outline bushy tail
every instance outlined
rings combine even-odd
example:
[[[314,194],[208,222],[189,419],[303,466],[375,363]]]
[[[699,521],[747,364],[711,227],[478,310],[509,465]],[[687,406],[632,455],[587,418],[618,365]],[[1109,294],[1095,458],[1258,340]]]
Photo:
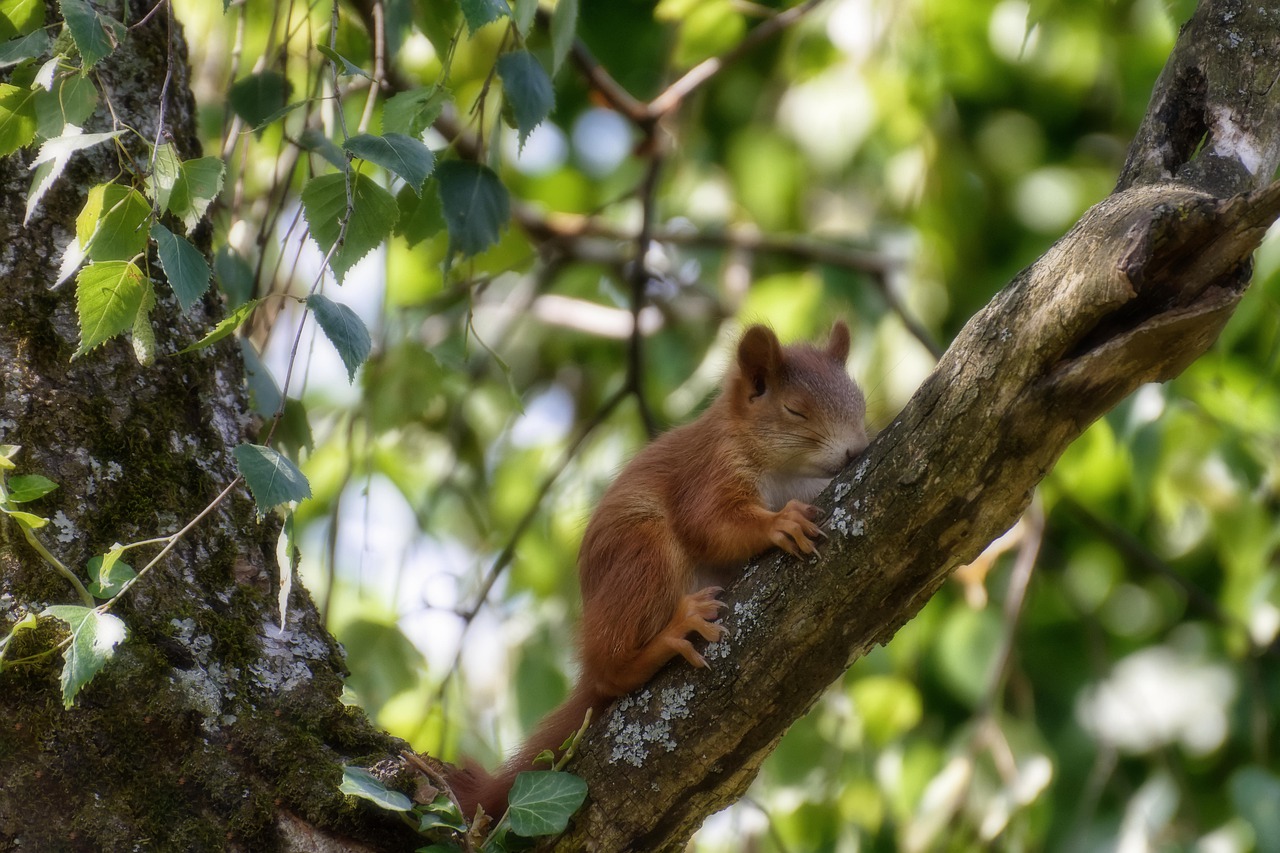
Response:
[[[557,751],[564,741],[581,726],[585,714],[590,708],[597,713],[610,701],[579,682],[564,703],[549,714],[540,722],[524,745],[493,775],[473,761],[467,760],[461,768],[450,775],[447,780],[462,808],[464,816],[469,820],[474,817],[477,805],[483,806],[485,813],[496,819],[506,810],[508,794],[516,776],[521,772],[534,769],[533,761],[544,750]]]

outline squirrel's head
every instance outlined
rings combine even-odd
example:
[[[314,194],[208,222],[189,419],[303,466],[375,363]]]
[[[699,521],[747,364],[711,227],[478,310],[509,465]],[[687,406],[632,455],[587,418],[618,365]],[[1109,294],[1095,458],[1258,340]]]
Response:
[[[844,321],[836,321],[824,348],[803,344],[782,346],[773,330],[760,324],[748,328],[739,342],[735,370],[731,372],[726,389],[732,409],[743,424],[757,452],[768,457],[763,460],[769,470],[804,477],[832,477],[866,448],[868,441],[865,425],[865,400],[859,387],[847,373],[846,364],[850,346],[850,332]]]

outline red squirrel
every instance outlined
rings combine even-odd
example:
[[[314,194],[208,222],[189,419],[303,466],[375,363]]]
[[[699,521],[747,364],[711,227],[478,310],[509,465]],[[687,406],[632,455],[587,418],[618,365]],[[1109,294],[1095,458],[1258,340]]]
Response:
[[[821,513],[810,502],[843,467],[867,447],[864,394],[845,371],[850,342],[847,324],[837,321],[824,349],[802,344],[783,347],[771,328],[754,324],[743,334],[721,392],[697,420],[661,435],[632,459],[604,494],[585,531],[578,562],[582,597],[581,674],[568,699],[541,722],[524,746],[493,776],[471,762],[447,779],[469,819],[478,804],[495,817],[506,809],[507,795],[517,773],[533,769],[534,758],[545,750],[555,750],[580,726],[588,708],[597,715],[615,699],[641,686],[677,655],[696,667],[708,666],[689,639],[692,634],[715,643],[727,630],[716,621],[725,605],[717,598],[722,586],[702,584],[728,582],[748,559],[774,545],[796,556],[814,553]]]

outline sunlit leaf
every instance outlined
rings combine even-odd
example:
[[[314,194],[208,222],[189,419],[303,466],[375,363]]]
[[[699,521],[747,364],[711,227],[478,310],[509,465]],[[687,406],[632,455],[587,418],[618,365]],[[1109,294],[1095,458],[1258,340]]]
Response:
[[[439,116],[449,97],[448,90],[435,86],[412,89],[398,93],[387,100],[383,106],[382,125],[385,134],[396,133],[418,138]]]
[[[119,559],[122,551],[114,550],[106,555],[98,555],[89,560],[86,567],[90,582],[86,588],[97,599],[108,600],[116,596],[129,581],[136,577],[136,573],[131,566]]]
[[[70,708],[80,690],[91,681],[113,655],[116,646],[126,638],[127,633],[124,622],[111,614],[102,613],[87,607],[68,605],[53,605],[41,613],[64,621],[70,628],[73,640],[64,653],[64,665],[60,679],[64,707]]]
[[[37,126],[37,120],[34,99],[36,93],[29,89],[0,82],[0,156],[8,155],[30,143],[35,137]]]
[[[260,300],[255,299],[247,302],[237,308],[221,321],[207,334],[197,342],[181,350],[176,354],[183,354],[205,348],[234,333],[248,318]]]
[[[28,34],[35,31],[45,24],[45,5],[43,0],[0,0],[0,37],[11,38]]]
[[[169,209],[182,220],[189,233],[196,228],[211,203],[218,195],[222,187],[225,167],[223,161],[216,157],[203,157],[182,162],[178,176],[173,185],[169,201]]]
[[[58,484],[40,475],[21,475],[10,478],[8,482],[8,500],[12,503],[23,503],[38,499],[58,488]]]
[[[150,286],[141,270],[133,262],[119,261],[104,261],[89,264],[77,275],[77,310],[80,323],[81,341],[72,358],[80,357],[110,338],[130,328]]]
[[[125,131],[117,131],[106,133],[84,134],[79,126],[67,124],[63,126],[63,136],[48,140],[42,144],[31,166],[36,172],[27,201],[24,225],[28,223],[41,200],[64,170],[73,155],[77,152],[115,138]]]

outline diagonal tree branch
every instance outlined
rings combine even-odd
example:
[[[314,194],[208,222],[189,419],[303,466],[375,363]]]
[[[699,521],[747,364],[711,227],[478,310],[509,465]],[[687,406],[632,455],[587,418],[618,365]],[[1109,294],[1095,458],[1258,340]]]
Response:
[[[592,729],[572,769],[588,780],[590,800],[556,850],[678,850],[706,816],[739,798],[786,730],[855,659],[887,640],[918,611],[954,568],[969,561],[1015,521],[1062,452],[1085,428],[1142,383],[1173,378],[1213,343],[1249,284],[1252,252],[1280,211],[1280,185],[1268,185],[1280,157],[1277,29],[1269,23],[1280,11],[1278,0],[1250,5],[1234,0],[1206,0],[1179,39],[1115,193],[1092,208],[1071,231],[970,320],[904,411],[826,494],[831,540],[820,558],[805,564],[775,553],[754,560],[728,597],[730,638],[706,650],[710,672],[675,665],[609,711]]]

